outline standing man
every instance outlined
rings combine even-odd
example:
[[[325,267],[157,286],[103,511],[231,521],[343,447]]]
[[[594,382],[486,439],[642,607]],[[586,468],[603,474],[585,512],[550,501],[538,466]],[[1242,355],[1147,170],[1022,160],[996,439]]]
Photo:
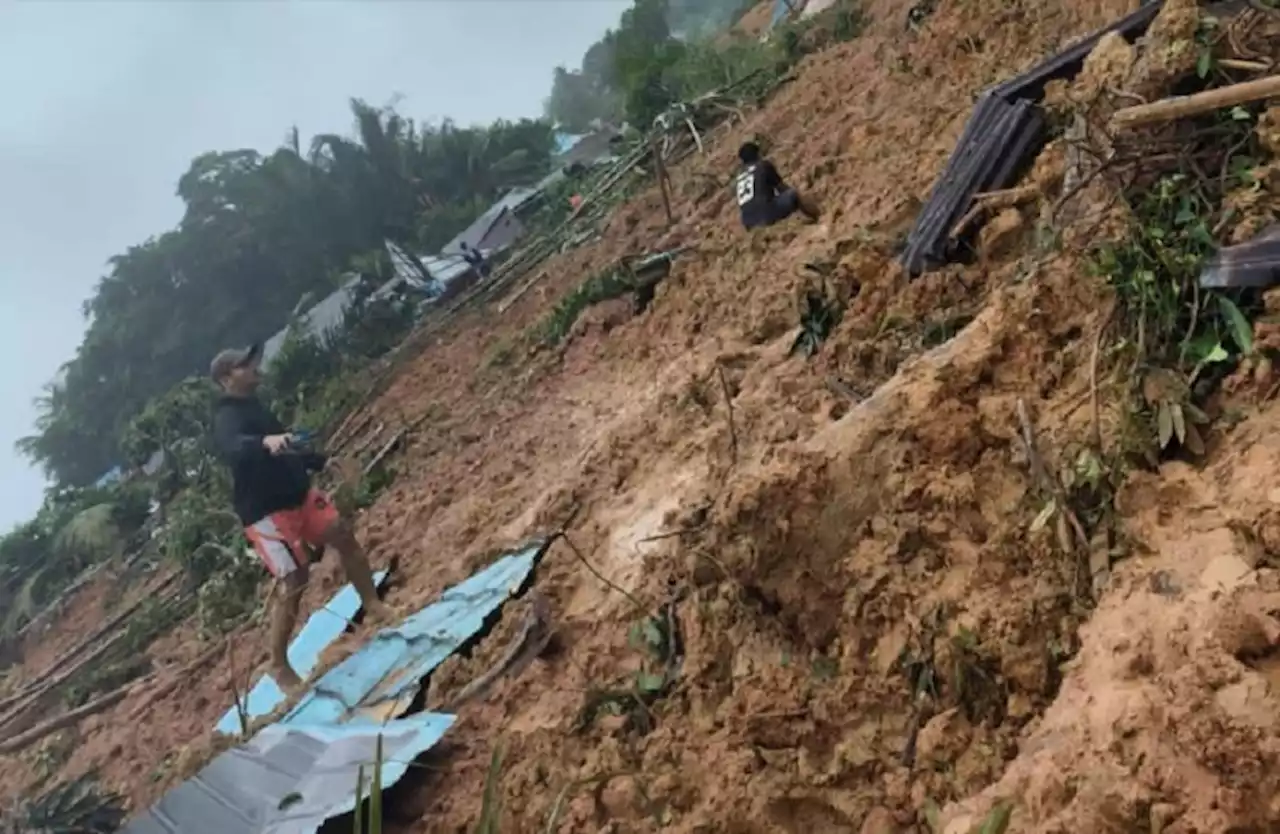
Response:
[[[285,596],[273,606],[270,637],[271,673],[284,692],[295,693],[304,683],[288,662],[287,650],[310,573],[306,546],[331,546],[338,554],[346,576],[360,596],[368,622],[389,619],[392,611],[378,598],[370,566],[349,522],[341,518],[328,496],[311,486],[310,472],[323,466],[323,456],[290,451],[292,436],[255,395],[260,383],[261,344],[245,349],[224,349],[211,362],[211,376],[222,392],[215,409],[214,438],[218,452],[232,469],[234,509],[244,526],[246,536],[270,573],[284,585]]]
[[[744,227],[748,229],[772,225],[799,211],[813,223],[819,219],[819,209],[812,202],[784,183],[773,163],[762,156],[759,146],[753,142],[747,142],[740,147],[738,155],[743,167],[735,179],[735,192]]]
[[[488,265],[482,253],[478,250],[473,248],[464,241],[459,244],[462,251],[462,256],[475,270],[480,277],[488,277],[489,272]]]

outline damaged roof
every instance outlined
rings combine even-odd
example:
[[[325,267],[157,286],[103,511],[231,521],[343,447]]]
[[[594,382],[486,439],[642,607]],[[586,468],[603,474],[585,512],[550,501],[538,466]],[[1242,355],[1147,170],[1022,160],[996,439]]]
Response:
[[[447,591],[435,602],[392,628],[381,629],[369,642],[321,677],[293,710],[243,744],[218,756],[193,778],[177,786],[123,829],[124,834],[313,834],[328,820],[354,810],[358,769],[371,773],[378,735],[383,737],[383,787],[399,781],[411,762],[437,742],[454,720],[454,716],[431,712],[401,717],[413,704],[425,677],[451,654],[481,638],[496,621],[504,601],[527,588],[537,564],[551,543],[541,538],[511,552]],[[290,659],[303,660],[316,648],[310,641]]]
[[[1205,263],[1199,278],[1200,287],[1216,289],[1268,289],[1280,283],[1280,224],[1272,224],[1250,240],[1232,246],[1224,247]]]
[[[550,542],[541,539],[505,557],[443,593],[439,600],[396,626],[379,631],[368,643],[322,676],[281,723],[308,725],[371,722],[378,723],[404,713],[416,696],[423,678],[480,632],[508,598],[523,589]]]
[[[952,259],[958,241],[952,239],[954,224],[970,209],[978,194],[997,191],[1011,186],[1042,146],[1046,121],[1038,103],[1049,81],[1074,77],[1080,70],[1084,61],[1102,37],[1114,31],[1129,40],[1145,32],[1160,9],[1162,0],[1144,0],[1137,10],[1106,27],[1096,31],[1017,76],[982,92],[946,165],[910,231],[900,261],[911,276],[941,267]]]
[[[291,665],[304,679],[315,670],[322,652],[346,630],[350,621],[358,614],[362,607],[360,598],[354,587],[348,584],[311,616],[289,646],[287,655]],[[269,673],[257,680],[244,699],[244,708],[249,721],[271,714],[285,699],[284,693]],[[215,727],[216,731],[225,735],[235,735],[241,732],[239,713],[233,704],[223,715]],[[375,586],[381,587],[388,575],[385,570],[374,573]]]
[[[266,728],[249,742],[217,756],[198,775],[167,792],[161,800],[122,829],[122,834],[313,834],[330,818],[354,811],[356,782],[363,766],[366,784],[362,794],[368,795],[378,736],[382,735],[382,786],[394,785],[408,769],[410,762],[437,742],[456,719],[451,714],[423,713],[380,725],[274,725]]]

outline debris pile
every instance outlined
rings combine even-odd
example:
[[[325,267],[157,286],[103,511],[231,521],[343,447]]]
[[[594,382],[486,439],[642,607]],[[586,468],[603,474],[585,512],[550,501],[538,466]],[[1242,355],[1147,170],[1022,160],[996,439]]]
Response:
[[[1021,74],[982,93],[953,152],[909,234],[900,262],[911,276],[945,265],[956,249],[957,223],[980,195],[1007,188],[1015,182],[1025,164],[1042,148],[1045,124],[1044,113],[1037,103],[1043,97],[1046,85],[1053,80],[1070,78],[1079,72],[1086,58],[1102,38],[1114,31],[1129,40],[1144,33],[1154,18],[1162,3],[1149,0],[1136,11]]]

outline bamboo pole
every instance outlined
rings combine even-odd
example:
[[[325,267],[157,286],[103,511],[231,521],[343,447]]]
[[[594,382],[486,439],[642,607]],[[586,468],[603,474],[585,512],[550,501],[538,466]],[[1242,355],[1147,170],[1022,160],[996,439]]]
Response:
[[[78,722],[82,719],[104,711],[121,702],[150,679],[144,679],[112,691],[78,708],[34,726],[30,729],[0,741],[0,754],[13,753],[26,747],[42,738]]]
[[[153,600],[158,593],[165,590],[182,576],[181,572],[174,572],[158,586],[149,591],[133,604],[116,615],[90,635],[54,660],[48,667],[33,679],[25,684],[21,690],[0,702],[0,712],[7,710],[12,704],[25,700],[33,694],[39,694],[74,673],[102,653],[104,647],[100,645],[89,658],[83,660],[58,678],[53,684],[43,685],[63,667],[84,651],[97,644],[145,605]]]
[[[668,181],[660,147],[656,136],[651,138],[651,146],[654,163],[655,175],[659,188],[668,226],[674,225],[675,220],[671,204]]]
[[[1271,76],[1225,87],[1217,88],[1186,96],[1177,96],[1146,104],[1132,106],[1116,111],[1111,118],[1111,127],[1116,130],[1131,129],[1145,125],[1179,119],[1273,97],[1280,97],[1280,76]]]

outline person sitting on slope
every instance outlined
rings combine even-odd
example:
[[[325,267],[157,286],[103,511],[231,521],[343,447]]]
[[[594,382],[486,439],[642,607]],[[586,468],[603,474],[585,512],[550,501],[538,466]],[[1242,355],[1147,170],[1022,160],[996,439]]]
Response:
[[[812,222],[818,221],[819,213],[817,207],[793,188],[787,186],[770,160],[763,158],[759,146],[753,142],[747,142],[740,147],[738,155],[743,167],[736,177],[735,184],[736,197],[744,227],[750,229],[772,225],[799,211]]]

